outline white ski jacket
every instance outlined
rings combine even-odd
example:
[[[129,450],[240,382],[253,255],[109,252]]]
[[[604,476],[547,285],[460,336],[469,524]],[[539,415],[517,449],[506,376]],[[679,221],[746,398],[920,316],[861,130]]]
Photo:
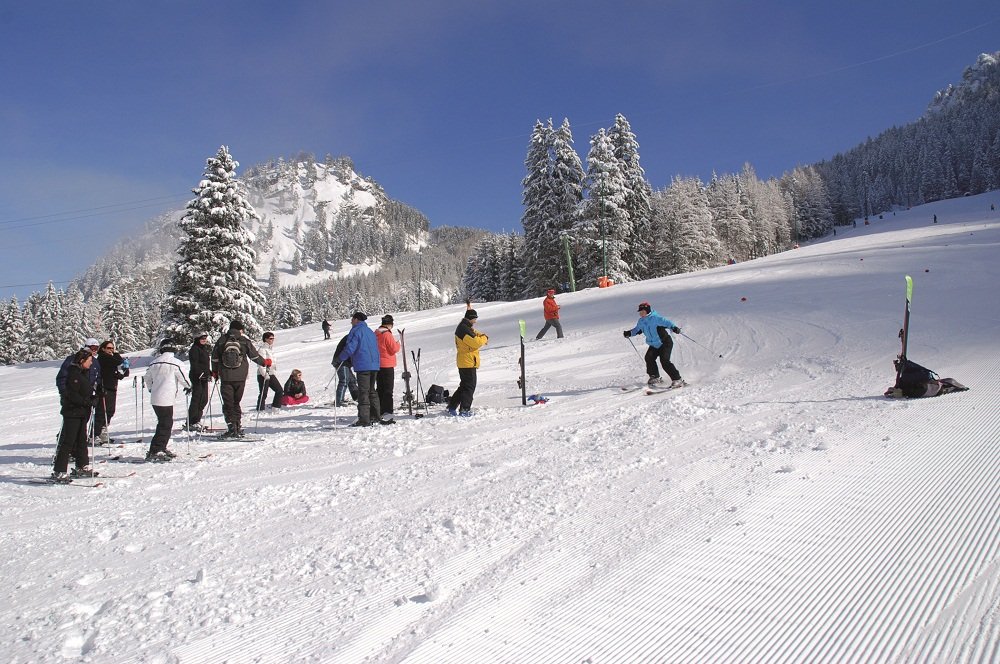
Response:
[[[276,375],[276,364],[274,361],[274,351],[272,347],[266,343],[263,343],[258,349],[259,356],[263,360],[271,359],[272,363],[270,367],[259,365],[257,369],[259,375],[265,378]]]
[[[179,391],[191,387],[180,361],[170,352],[165,352],[158,356],[150,365],[145,375],[145,379],[150,395],[151,406],[174,406]]]

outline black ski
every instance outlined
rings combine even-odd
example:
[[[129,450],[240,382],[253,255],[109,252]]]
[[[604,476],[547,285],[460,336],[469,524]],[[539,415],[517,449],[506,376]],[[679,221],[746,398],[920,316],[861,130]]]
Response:
[[[65,486],[71,486],[87,488],[99,488],[105,486],[103,482],[85,483],[70,479],[69,481],[58,481],[51,478],[29,478],[27,482],[34,484],[39,484]]]
[[[518,384],[521,390],[521,395],[522,405],[527,405],[526,379],[525,372],[525,346],[526,324],[524,320],[519,320],[520,344],[520,356],[519,360],[520,370],[520,376],[518,380]]]

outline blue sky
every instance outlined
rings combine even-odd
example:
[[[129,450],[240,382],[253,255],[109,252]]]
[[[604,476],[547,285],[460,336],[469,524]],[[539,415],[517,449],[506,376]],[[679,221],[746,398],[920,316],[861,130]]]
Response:
[[[640,143],[641,162],[654,188],[664,187],[675,174],[709,176],[712,171],[733,172],[749,161],[763,177],[832,156],[890,127],[917,119],[935,91],[957,81],[979,53],[999,51],[1000,6],[993,0],[805,3],[735,0],[604,2],[493,1],[224,2],[6,3],[0,10],[0,198],[0,296],[22,295],[74,277],[116,241],[166,209],[182,207],[201,175],[205,160],[225,143],[242,166],[301,151],[352,156],[359,171],[382,184],[390,196],[422,210],[434,225],[469,225],[495,230],[520,230],[522,164],[534,120],[570,118],[578,153],[585,159],[591,135],[623,112]]]

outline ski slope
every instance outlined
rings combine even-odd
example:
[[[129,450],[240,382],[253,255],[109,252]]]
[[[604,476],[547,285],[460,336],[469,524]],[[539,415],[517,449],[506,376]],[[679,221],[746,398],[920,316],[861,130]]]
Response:
[[[96,451],[106,487],[32,485],[27,479],[48,475],[60,420],[54,385],[57,362],[0,368],[5,439],[0,448],[0,651],[9,662],[554,662],[994,662],[1000,660],[1000,358],[1000,260],[1000,191],[898,212],[781,255],[708,271],[558,296],[566,338],[527,342],[527,392],[548,396],[548,404],[522,408],[517,385],[518,319],[527,319],[530,338],[542,326],[541,301],[477,304],[479,329],[489,334],[472,419],[443,417],[440,405],[420,420],[398,411],[399,424],[362,430],[344,427],[356,418],[344,409],[299,407],[243,420],[264,442],[217,442],[175,433],[170,447],[181,456],[169,465],[107,463],[110,454],[139,457],[144,444]],[[678,337],[673,358],[690,387],[649,396],[619,389],[644,379],[643,363],[621,331],[632,326],[645,299],[700,344]],[[410,351],[420,349],[422,386],[457,387],[452,333],[463,307],[394,314]],[[901,324],[905,273],[915,278],[909,357],[969,386],[968,392],[915,401],[885,399]],[[323,341],[319,325],[276,332],[278,377],[300,368],[315,403],[329,402],[330,357],[348,322],[335,321],[332,341]],[[149,439],[154,417],[123,382],[112,436]],[[257,390],[249,385],[243,407],[248,410]]]

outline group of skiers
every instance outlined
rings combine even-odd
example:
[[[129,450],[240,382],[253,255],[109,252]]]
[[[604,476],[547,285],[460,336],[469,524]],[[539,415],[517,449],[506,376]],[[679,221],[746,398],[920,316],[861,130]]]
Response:
[[[167,448],[173,423],[173,406],[181,391],[191,395],[184,427],[191,431],[206,431],[200,420],[211,395],[210,382],[216,381],[223,403],[223,414],[227,428],[222,438],[244,438],[241,403],[251,363],[256,364],[259,392],[255,409],[265,410],[269,391],[273,391],[272,408],[301,404],[309,401],[301,370],[294,369],[283,386],[277,378],[273,348],[275,333],[265,331],[259,351],[244,334],[244,325],[236,319],[212,346],[207,332],[198,332],[188,352],[189,370],[185,373],[172,338],[162,340],[144,378],[158,422],[145,459],[150,462],[168,461],[177,456]],[[66,358],[56,378],[63,419],[52,476],[55,482],[67,482],[76,477],[93,477],[87,445],[87,422],[94,416],[91,435],[109,443],[108,426],[114,414],[118,382],[129,375],[129,361],[115,351],[113,340],[100,344],[92,337],[74,354]],[[350,331],[338,342],[332,362],[337,376],[336,406],[357,403],[357,418],[352,427],[394,424],[394,389],[396,357],[402,346],[394,335],[394,317],[385,314],[378,328],[372,330],[363,311],[352,313]],[[466,309],[454,332],[459,385],[448,399],[446,410],[448,416],[471,417],[481,351],[490,338],[475,327],[479,317],[470,300],[466,300]],[[661,384],[657,360],[671,379],[670,388],[686,385],[671,360],[673,341],[669,332],[680,334],[679,326],[655,312],[647,301],[639,304],[637,325],[623,332],[626,339],[642,334],[648,347],[644,358],[649,385]],[[552,326],[559,338],[564,338],[554,289],[549,289],[543,301],[544,326],[535,337],[539,341]],[[323,320],[324,339],[329,339],[330,324]],[[75,469],[67,475],[69,457],[75,459]]]

